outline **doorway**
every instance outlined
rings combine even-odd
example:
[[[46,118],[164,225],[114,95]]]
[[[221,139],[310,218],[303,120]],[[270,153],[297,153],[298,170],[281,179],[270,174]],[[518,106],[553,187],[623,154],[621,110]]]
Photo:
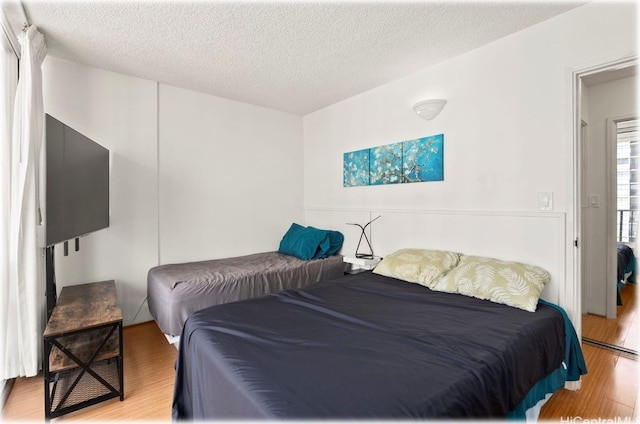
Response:
[[[632,354],[637,355],[639,344],[640,319],[636,302],[637,284],[627,282],[626,276],[618,285],[618,245],[630,248],[634,260],[639,252],[635,247],[635,233],[636,215],[629,211],[637,209],[638,177],[625,172],[623,164],[638,164],[637,123],[635,133],[629,130],[638,114],[636,100],[637,76],[637,60],[626,60],[577,74],[578,102],[579,117],[581,122],[577,153],[579,166],[576,196],[579,200],[579,237],[582,241],[580,253],[582,296],[582,330],[583,340]],[[626,140],[627,149],[619,160],[618,156],[619,134]],[[618,190],[622,193],[626,188],[627,196],[618,202]]]

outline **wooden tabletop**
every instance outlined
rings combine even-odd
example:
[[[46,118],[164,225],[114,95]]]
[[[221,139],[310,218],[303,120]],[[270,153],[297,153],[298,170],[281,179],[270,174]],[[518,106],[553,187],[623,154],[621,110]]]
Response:
[[[122,321],[122,313],[117,301],[117,295],[115,281],[105,281],[64,287],[59,295],[56,305],[44,331],[44,337],[51,337],[112,323]]]

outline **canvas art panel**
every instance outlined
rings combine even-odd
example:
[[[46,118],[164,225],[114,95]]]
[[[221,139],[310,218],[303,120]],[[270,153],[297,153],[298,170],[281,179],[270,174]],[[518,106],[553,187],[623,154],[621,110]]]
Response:
[[[369,185],[369,168],[370,148],[357,151],[344,153],[343,168],[343,183],[344,187],[364,186]]]
[[[406,141],[403,146],[403,183],[434,181],[443,181],[443,133],[439,135]]]
[[[437,135],[349,152],[343,154],[343,187],[351,187],[371,185],[380,185],[435,181],[444,181],[444,164],[443,160],[444,134]]]
[[[369,185],[396,184],[402,182],[403,142],[371,148],[370,161],[370,176]]]

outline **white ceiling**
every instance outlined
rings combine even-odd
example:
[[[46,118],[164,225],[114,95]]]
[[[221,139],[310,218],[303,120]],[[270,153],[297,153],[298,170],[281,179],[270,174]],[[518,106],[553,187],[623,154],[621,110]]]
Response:
[[[29,23],[37,25],[45,37],[50,55],[99,68],[296,114],[303,115],[388,82],[405,76],[555,16],[579,5],[585,1],[509,1],[496,2],[476,1],[452,2],[440,1],[239,1],[113,1],[23,0],[22,5]],[[23,22],[11,22],[16,27],[21,27]]]

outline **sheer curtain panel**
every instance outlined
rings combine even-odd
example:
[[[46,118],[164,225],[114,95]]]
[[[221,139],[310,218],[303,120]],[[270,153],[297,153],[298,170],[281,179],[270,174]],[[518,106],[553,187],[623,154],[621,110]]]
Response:
[[[0,249],[0,255],[8,255],[0,260],[0,265],[7,268],[0,271],[3,280],[0,285],[0,341],[1,379],[36,375],[40,367],[42,354],[42,337],[45,313],[44,284],[44,262],[43,249],[38,246],[37,234],[41,219],[40,208],[41,200],[39,186],[41,175],[44,120],[41,65],[47,52],[44,38],[35,26],[29,26],[20,35],[21,55],[11,129],[11,137],[7,140],[5,128],[2,129],[2,153],[0,167],[2,171],[2,230],[8,232],[8,249]],[[4,228],[8,220],[8,229]]]
[[[0,380],[8,378],[13,367],[10,363],[10,358],[7,354],[9,340],[15,340],[15,327],[10,316],[15,316],[15,308],[11,308],[9,277],[9,252],[11,173],[11,143],[13,108],[18,77],[18,60],[5,33],[3,31],[0,35],[2,41],[1,45],[0,68],[0,372]]]

